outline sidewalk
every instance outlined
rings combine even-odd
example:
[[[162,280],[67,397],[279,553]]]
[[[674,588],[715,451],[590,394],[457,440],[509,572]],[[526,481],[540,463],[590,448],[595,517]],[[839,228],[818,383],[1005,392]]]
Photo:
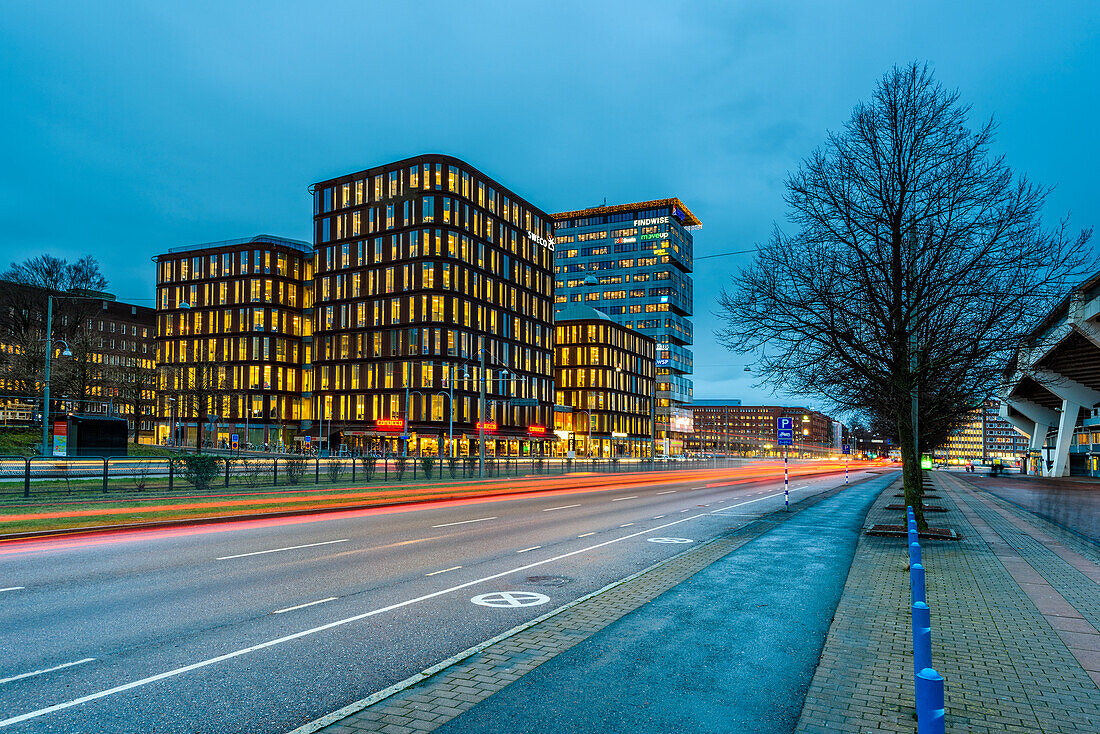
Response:
[[[967,482],[992,493],[1001,498],[1076,532],[1100,545],[1100,479],[1089,477],[1042,478],[1028,475],[1010,475],[999,477],[991,477],[976,473],[959,475]]]
[[[923,541],[922,547],[933,630],[933,665],[946,679],[947,732],[1100,732],[1100,550],[1086,539],[988,493],[949,473],[935,472],[931,475],[948,513],[936,513],[936,524],[955,528],[961,541]],[[907,563],[904,539],[862,536],[797,728],[797,732],[913,732],[913,680]],[[883,494],[868,513],[867,522],[900,522],[899,512],[884,509],[894,498],[890,492]]]
[[[797,719],[843,585],[868,507],[896,475],[890,474],[804,501],[787,512],[772,513],[599,593],[569,606],[460,660],[430,672],[424,680],[386,696],[387,691],[295,731],[299,734],[321,730],[326,734],[440,732],[667,732],[790,732]]]

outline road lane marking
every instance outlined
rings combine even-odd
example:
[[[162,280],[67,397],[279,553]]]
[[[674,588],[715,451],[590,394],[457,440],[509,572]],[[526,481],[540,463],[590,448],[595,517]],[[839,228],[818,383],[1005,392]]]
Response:
[[[667,491],[657,492],[656,495],[662,495],[667,494],[676,493],[676,490],[669,490]]]
[[[691,508],[687,508],[689,509],[684,509],[679,512],[684,513],[690,511]]]
[[[319,546],[338,543],[346,542],[350,539],[342,539],[338,540],[334,540],[282,548],[271,549],[262,551],[239,554],[216,558],[216,560],[226,560],[238,558],[272,553],[285,551]]]
[[[550,602],[550,597],[541,593],[522,591],[505,591],[501,592],[492,592],[475,596],[469,600],[476,605],[499,608],[511,608],[541,605]]]
[[[628,527],[634,525],[634,523],[627,523],[619,526],[620,528],[624,527]]]
[[[439,528],[485,521],[497,519],[499,518],[495,517],[489,517],[446,523],[431,526],[434,528]]]
[[[611,502],[614,502],[628,500],[637,498],[639,496],[631,496],[627,497],[615,498],[611,499]]]
[[[0,588],[0,592],[4,592],[24,589],[25,587],[20,586],[16,586],[14,587]]]
[[[331,597],[319,600],[294,606],[274,611],[273,614],[279,614],[304,608],[328,602],[340,598],[338,597]]]
[[[6,678],[0,679],[0,684],[35,676],[96,660],[93,658],[86,658],[84,659],[67,663],[49,668],[26,673]]]
[[[399,602],[260,643],[90,694],[57,704],[0,720],[0,729],[9,726],[147,685],[258,651],[303,638],[325,631],[442,596],[463,589],[527,570],[559,561],[569,557],[628,540],[666,528],[706,516],[706,512],[697,515],[601,542],[597,544],[565,553]]]
[[[462,569],[462,565],[440,570],[432,572],[426,574],[426,576],[432,576],[444,573],[455,570]]]
[[[590,532],[576,536],[579,538],[587,537],[595,534],[595,532]]]
[[[659,515],[661,516],[656,516],[652,519],[660,519],[665,517],[665,515]]]
[[[550,508],[542,509],[543,512],[560,510],[565,509],[573,508],[582,506],[579,504],[572,504],[570,505]]]
[[[516,551],[518,552],[516,553],[523,553],[528,552],[532,550],[538,549],[542,547],[541,545],[537,545],[532,547],[531,547]]]

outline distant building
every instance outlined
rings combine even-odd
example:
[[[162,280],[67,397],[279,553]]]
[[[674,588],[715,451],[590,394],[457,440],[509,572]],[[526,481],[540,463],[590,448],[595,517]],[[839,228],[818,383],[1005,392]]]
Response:
[[[951,434],[945,446],[935,452],[937,458],[951,464],[1000,460],[1004,463],[1014,463],[1027,456],[1029,439],[1014,428],[1010,422],[999,415],[1000,401],[990,399],[981,407],[970,412],[967,422]]]
[[[693,433],[691,412],[693,359],[690,347],[693,342],[693,231],[702,224],[678,198],[671,198],[563,212],[553,215],[555,239],[555,309],[559,311],[570,305],[583,303],[608,315],[616,322],[653,338],[657,341],[657,385],[656,426],[658,454],[681,454]]]
[[[746,456],[776,456],[782,453],[777,441],[777,418],[790,417],[794,420],[795,444],[788,452],[791,456],[823,456],[836,453],[834,423],[830,417],[816,411],[801,407],[765,406],[744,406],[737,400],[698,400],[691,407],[694,418],[694,432],[688,448],[691,452],[728,454]]]
[[[650,455],[653,440],[652,423],[655,377],[655,341],[649,337],[616,323],[603,313],[582,304],[571,304],[556,315],[555,373],[557,405],[572,407],[572,412],[558,411],[555,415],[555,431],[568,450],[575,451],[577,456],[615,457],[622,456],[645,457]]]
[[[8,424],[32,424],[41,421],[44,355],[47,315],[47,295],[53,295],[52,335],[54,350],[51,361],[51,421],[60,413],[78,412],[87,415],[120,417],[126,419],[131,441],[136,430],[140,439],[152,442],[154,425],[153,405],[155,386],[154,310],[150,307],[120,302],[111,293],[50,293],[45,289],[12,283],[0,283],[0,394],[0,420]]]

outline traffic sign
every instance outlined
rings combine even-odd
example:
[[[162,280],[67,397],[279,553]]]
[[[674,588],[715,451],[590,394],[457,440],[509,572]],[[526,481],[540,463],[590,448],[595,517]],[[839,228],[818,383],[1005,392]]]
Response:
[[[794,442],[793,437],[794,433],[793,422],[793,418],[787,417],[777,417],[777,444],[780,446],[792,446]]]
[[[851,446],[848,444],[843,444],[842,449],[842,453],[845,454],[851,454]]]
[[[232,449],[239,449],[239,434],[234,433],[231,436]]]

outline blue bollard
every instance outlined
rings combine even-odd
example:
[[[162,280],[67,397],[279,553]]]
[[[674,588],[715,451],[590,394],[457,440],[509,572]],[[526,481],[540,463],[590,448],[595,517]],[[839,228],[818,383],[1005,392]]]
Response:
[[[925,602],[913,602],[912,607],[912,626],[914,661],[914,670],[915,674],[931,665],[931,643],[930,610]]]
[[[917,672],[915,689],[918,726],[918,734],[945,734],[944,679],[932,667],[927,667]]]
[[[914,565],[922,563],[921,550],[919,543],[915,542],[909,543],[909,556],[910,568]]]
[[[911,603],[922,602],[926,602],[925,570],[922,564],[919,563],[911,566]]]
[[[908,539],[910,544],[915,543],[919,543],[919,533],[916,522],[915,520],[910,519],[908,523]]]

